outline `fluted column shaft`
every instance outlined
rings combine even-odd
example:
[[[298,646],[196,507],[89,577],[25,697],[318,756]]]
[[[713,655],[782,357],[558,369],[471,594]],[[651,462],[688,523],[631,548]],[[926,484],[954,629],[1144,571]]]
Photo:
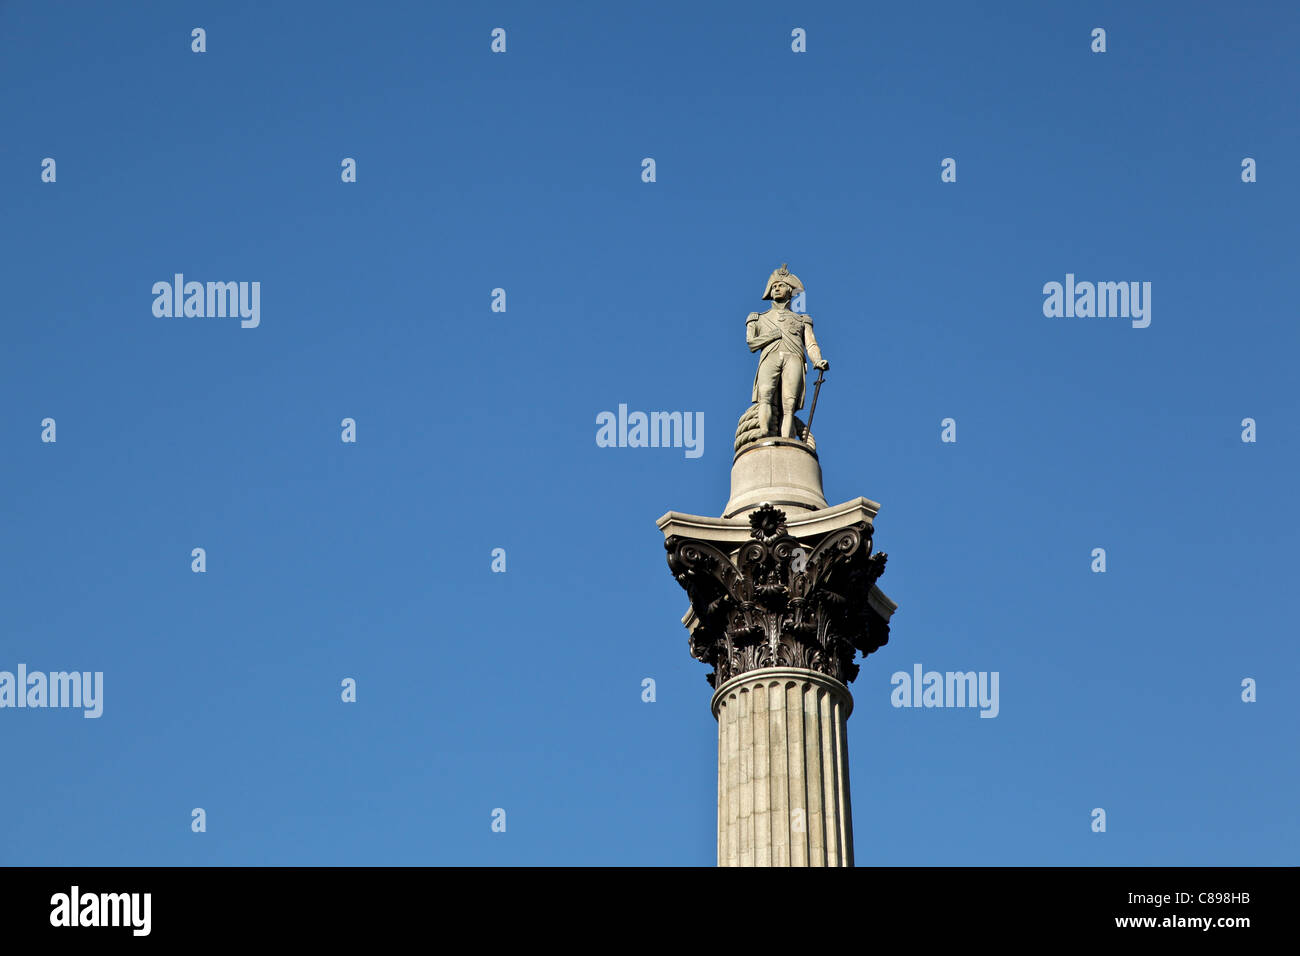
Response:
[[[712,708],[719,725],[718,774],[718,866],[853,866],[846,723],[854,702],[844,683],[807,668],[776,667],[748,671],[724,683],[713,695]]]

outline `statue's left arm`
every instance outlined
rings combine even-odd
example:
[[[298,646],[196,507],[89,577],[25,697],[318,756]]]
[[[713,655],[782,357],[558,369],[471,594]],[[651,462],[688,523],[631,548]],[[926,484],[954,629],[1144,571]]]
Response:
[[[806,350],[814,368],[821,370],[829,370],[829,364],[823,357],[815,337],[811,317],[803,316],[804,341]]]

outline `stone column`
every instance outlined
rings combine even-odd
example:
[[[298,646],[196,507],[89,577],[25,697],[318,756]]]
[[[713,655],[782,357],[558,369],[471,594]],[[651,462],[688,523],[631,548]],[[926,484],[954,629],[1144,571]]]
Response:
[[[798,667],[771,667],[745,672],[723,683],[712,697],[712,710],[718,721],[718,866],[853,866],[853,859],[846,723],[853,701],[844,683],[816,671]]]
[[[855,656],[867,657],[889,641],[891,617],[898,606],[875,584],[885,570],[887,555],[872,547],[879,504],[861,497],[829,507],[824,496],[820,463],[812,442],[768,436],[742,437],[750,412],[742,417],[731,473],[731,495],[720,518],[671,512],[659,518],[669,570],[691,603],[683,619],[691,655],[711,667],[712,711],[718,722],[718,866],[853,866],[853,852],[846,723],[853,705],[847,686],[860,672]]]

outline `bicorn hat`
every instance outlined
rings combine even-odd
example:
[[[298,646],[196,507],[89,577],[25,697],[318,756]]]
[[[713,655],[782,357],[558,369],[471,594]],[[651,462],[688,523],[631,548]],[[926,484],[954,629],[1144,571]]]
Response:
[[[769,277],[762,298],[766,300],[770,300],[773,285],[778,281],[786,283],[792,290],[793,295],[804,291],[804,287],[798,278],[788,271],[787,264],[783,263],[779,269],[773,271]]]

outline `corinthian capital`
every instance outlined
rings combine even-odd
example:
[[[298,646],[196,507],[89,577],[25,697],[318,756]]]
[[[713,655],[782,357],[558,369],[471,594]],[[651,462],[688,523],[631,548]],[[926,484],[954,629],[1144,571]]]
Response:
[[[760,668],[785,666],[810,668],[847,683],[857,677],[856,650],[868,655],[888,642],[889,622],[869,598],[877,579],[883,574],[888,555],[872,552],[873,526],[867,521],[800,539],[789,534],[784,512],[766,503],[749,515],[751,537],[732,553],[702,539],[670,535],[665,542],[669,569],[688,595],[694,619],[690,640],[691,655],[715,668],[707,677],[714,688],[736,675]]]

